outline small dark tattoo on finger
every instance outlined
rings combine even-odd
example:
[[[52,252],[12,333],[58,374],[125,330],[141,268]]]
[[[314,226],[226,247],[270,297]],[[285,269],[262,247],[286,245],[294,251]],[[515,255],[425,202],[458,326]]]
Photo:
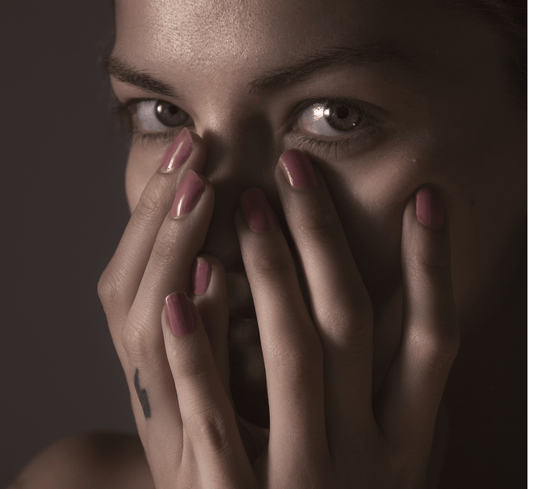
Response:
[[[137,368],[134,377],[134,383],[135,389],[142,407],[145,418],[151,418],[151,410],[146,389],[140,387],[139,375],[139,371]]]

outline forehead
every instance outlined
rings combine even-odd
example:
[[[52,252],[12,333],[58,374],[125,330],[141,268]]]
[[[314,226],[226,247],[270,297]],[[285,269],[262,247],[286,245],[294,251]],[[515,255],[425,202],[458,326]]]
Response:
[[[385,46],[397,46],[403,43],[405,50],[411,50],[423,34],[424,27],[434,22],[429,19],[437,14],[430,1],[402,0],[181,0],[120,0],[117,6],[117,40],[115,51],[145,63],[146,67],[172,61],[191,65],[209,71],[210,67],[222,65],[251,72],[272,68],[329,46],[378,44]]]

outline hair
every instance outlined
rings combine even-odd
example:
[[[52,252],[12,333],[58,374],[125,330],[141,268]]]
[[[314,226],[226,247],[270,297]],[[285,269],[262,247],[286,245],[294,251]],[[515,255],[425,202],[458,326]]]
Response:
[[[469,13],[494,26],[503,38],[505,43],[505,51],[504,68],[508,81],[513,104],[519,109],[525,111],[527,104],[527,23],[526,0],[444,0],[446,8]]]

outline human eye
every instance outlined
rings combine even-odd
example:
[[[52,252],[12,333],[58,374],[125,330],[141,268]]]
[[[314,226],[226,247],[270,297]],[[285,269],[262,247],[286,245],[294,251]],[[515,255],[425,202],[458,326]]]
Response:
[[[331,101],[312,104],[302,112],[299,122],[299,127],[309,133],[324,136],[343,136],[356,130],[364,118],[362,112],[359,107],[354,107],[342,102],[335,102]]]
[[[130,99],[117,105],[116,111],[126,124],[127,130],[135,139],[140,137],[144,141],[156,141],[172,139],[178,129],[191,123],[191,117],[178,106],[167,101],[158,99]]]
[[[293,113],[293,129],[297,144],[301,147],[308,147],[312,150],[320,150],[326,152],[331,149],[349,148],[369,142],[369,136],[374,135],[380,124],[379,120],[366,109],[362,103],[342,98],[327,98],[321,99],[308,100],[298,104]]]

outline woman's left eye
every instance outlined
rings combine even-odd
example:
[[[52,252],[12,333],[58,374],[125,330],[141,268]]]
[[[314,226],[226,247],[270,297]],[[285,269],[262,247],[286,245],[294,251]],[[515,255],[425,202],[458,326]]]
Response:
[[[297,123],[298,128],[308,133],[329,137],[342,136],[355,132],[364,120],[364,113],[361,108],[348,103],[331,101],[333,102],[326,102],[314,103],[306,108],[301,114]]]

